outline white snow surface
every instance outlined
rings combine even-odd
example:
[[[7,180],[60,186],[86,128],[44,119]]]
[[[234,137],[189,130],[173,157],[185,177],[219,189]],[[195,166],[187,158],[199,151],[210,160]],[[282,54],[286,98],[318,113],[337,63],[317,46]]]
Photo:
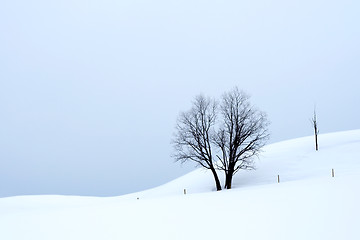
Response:
[[[46,240],[144,239],[254,239],[284,239],[288,240],[299,239],[315,240],[324,239],[360,239],[360,130],[319,135],[319,152],[314,151],[314,136],[295,139],[265,146],[261,155],[257,161],[257,171],[241,171],[235,176],[232,190],[214,191],[214,182],[210,172],[199,169],[164,185],[145,191],[117,197],[102,198],[97,197],[57,196],[19,196],[0,199],[0,240]],[[335,178],[331,177],[331,169],[335,169]],[[280,175],[280,183],[277,183],[277,175]],[[184,196],[184,188],[188,192]]]

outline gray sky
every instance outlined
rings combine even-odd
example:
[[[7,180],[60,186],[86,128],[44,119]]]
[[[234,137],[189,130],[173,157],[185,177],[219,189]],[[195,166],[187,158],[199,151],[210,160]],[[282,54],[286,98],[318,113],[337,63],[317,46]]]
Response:
[[[252,95],[251,102],[267,113],[271,122],[271,143],[312,134],[310,119],[316,103],[320,133],[360,128],[359,98],[360,54],[360,2],[356,0],[301,0],[297,1],[281,0],[206,1],[190,0],[181,1],[157,0],[152,1],[70,0],[55,1],[41,0],[2,0],[0,8],[0,196],[31,194],[64,194],[110,196],[142,190],[165,183],[192,170],[193,166],[174,163],[170,156],[172,149],[170,143],[178,113],[188,109],[194,96],[200,93],[217,97],[235,85]]]

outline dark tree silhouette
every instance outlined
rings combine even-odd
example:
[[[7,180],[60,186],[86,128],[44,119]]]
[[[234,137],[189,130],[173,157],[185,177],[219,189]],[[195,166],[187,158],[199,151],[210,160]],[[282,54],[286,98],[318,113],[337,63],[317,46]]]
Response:
[[[190,111],[181,113],[177,123],[177,129],[173,141],[175,152],[174,156],[176,160],[181,162],[192,161],[205,168],[211,170],[214,178],[217,191],[221,190],[221,184],[215,167],[213,151],[211,141],[214,130],[217,112],[215,101],[201,95],[196,98]]]
[[[217,155],[219,161],[218,168],[225,172],[225,188],[231,189],[233,175],[242,169],[254,169],[254,156],[257,156],[264,145],[269,136],[267,129],[269,122],[267,121],[266,114],[257,110],[249,104],[249,96],[236,88],[231,91],[224,94],[221,103],[222,122],[214,140],[214,142],[221,151],[221,155]]]
[[[177,161],[185,162],[192,161],[205,168],[211,170],[215,181],[217,190],[221,190],[221,186],[218,175],[216,170],[222,170],[225,174],[225,188],[231,189],[233,176],[236,173],[241,169],[254,169],[254,156],[258,155],[269,135],[267,131],[268,122],[265,113],[257,110],[249,104],[249,96],[236,88],[231,91],[224,94],[220,106],[213,100],[198,95],[193,103],[193,107],[187,112],[181,113],[178,119],[176,131],[173,141],[175,152],[174,156]],[[217,120],[218,114],[221,118]]]
[[[312,119],[311,120],[314,130],[315,140],[315,148],[317,152],[318,150],[318,133],[319,133],[317,121],[316,111],[314,108],[314,114]]]

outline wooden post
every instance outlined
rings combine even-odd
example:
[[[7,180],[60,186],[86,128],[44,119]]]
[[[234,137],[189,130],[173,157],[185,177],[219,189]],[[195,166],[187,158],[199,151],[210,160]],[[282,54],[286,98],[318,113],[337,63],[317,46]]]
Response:
[[[278,183],[280,183],[280,178],[278,174],[277,179]]]
[[[184,189],[184,195],[186,195],[186,189]]]
[[[332,177],[334,177],[334,169],[332,169]]]

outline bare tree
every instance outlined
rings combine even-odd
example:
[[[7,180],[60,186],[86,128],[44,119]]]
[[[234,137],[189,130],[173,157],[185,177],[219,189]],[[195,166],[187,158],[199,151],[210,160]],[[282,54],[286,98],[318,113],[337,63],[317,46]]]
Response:
[[[216,145],[221,151],[221,155],[217,155],[219,161],[218,168],[225,172],[225,188],[231,189],[233,175],[241,169],[254,169],[254,156],[257,156],[264,145],[269,136],[267,129],[269,123],[267,120],[266,114],[252,107],[249,102],[249,96],[236,88],[231,91],[224,94],[222,99],[221,110],[223,121],[220,125],[220,128],[217,132],[216,136],[213,140]]]
[[[211,170],[215,181],[217,190],[221,190],[221,185],[216,170],[222,170],[225,174],[225,188],[231,189],[233,176],[237,172],[242,169],[254,169],[254,156],[258,155],[269,135],[267,130],[268,122],[265,113],[259,111],[250,105],[249,100],[249,96],[235,88],[235,89],[223,95],[220,109],[217,108],[217,103],[213,100],[200,96],[196,98],[190,111],[182,113],[178,119],[176,133],[174,137],[173,142],[176,154],[174,156],[177,161],[185,162],[192,161],[205,168]],[[218,120],[218,112],[222,118]]]
[[[312,119],[311,120],[314,130],[315,140],[315,148],[317,152],[318,150],[318,134],[319,132],[317,122],[316,110],[314,107],[314,114]]]
[[[201,95],[196,98],[190,111],[181,113],[177,123],[177,130],[173,139],[173,143],[176,153],[174,156],[176,160],[181,162],[192,161],[205,168],[211,170],[215,181],[217,191],[222,189],[216,170],[213,155],[213,151],[211,141],[213,134],[217,114],[216,103],[215,101]]]

